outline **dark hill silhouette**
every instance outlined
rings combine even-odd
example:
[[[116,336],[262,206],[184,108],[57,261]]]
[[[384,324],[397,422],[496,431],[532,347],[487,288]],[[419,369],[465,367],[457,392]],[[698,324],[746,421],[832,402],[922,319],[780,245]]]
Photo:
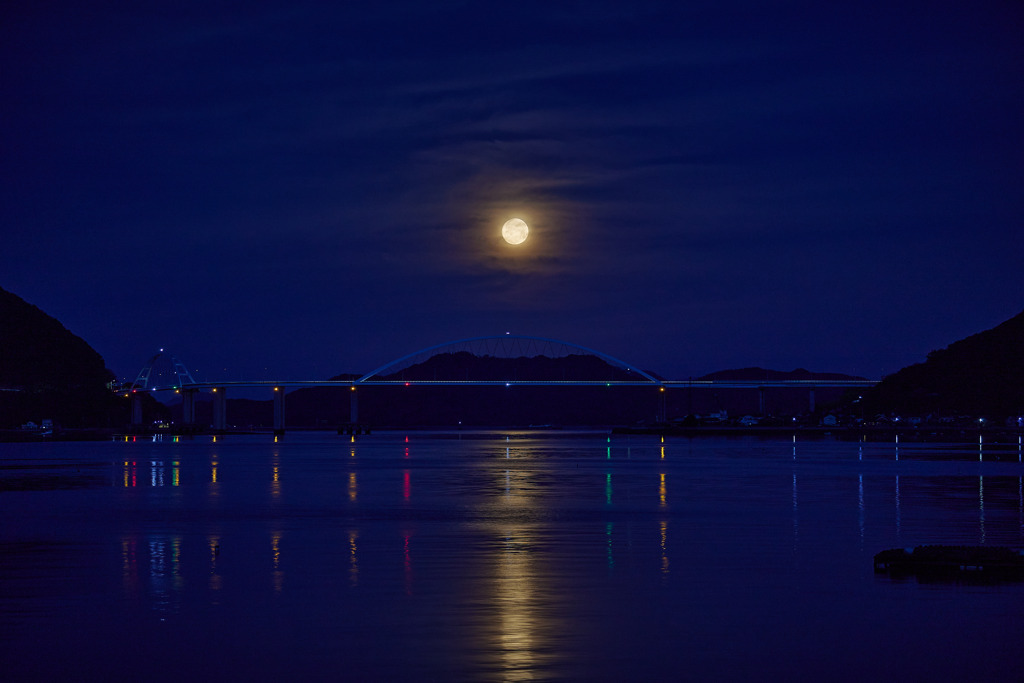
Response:
[[[103,388],[114,377],[106,368],[102,357],[83,340],[66,329],[59,321],[12,293],[0,288],[0,381],[0,385],[22,389],[29,392],[58,391],[73,391],[98,385]]]
[[[890,412],[919,415],[953,415],[958,414],[1002,418],[1024,414],[1024,311],[994,328],[978,333],[928,354],[925,362],[909,366],[887,377],[864,395],[865,410],[872,412]]]
[[[66,427],[105,426],[115,419],[110,413],[118,405],[106,387],[115,376],[106,368],[102,357],[83,340],[68,330],[56,319],[12,293],[0,288],[0,427],[11,428],[30,420],[38,423],[45,419],[51,419]]]

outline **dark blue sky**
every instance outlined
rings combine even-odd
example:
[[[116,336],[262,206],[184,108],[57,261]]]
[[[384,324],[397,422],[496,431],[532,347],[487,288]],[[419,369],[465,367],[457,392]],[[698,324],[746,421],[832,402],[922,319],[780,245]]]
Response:
[[[94,346],[117,374],[131,377],[158,346],[173,350],[204,378],[309,378],[370,369],[417,348],[463,337],[509,332],[560,338],[602,351],[673,378],[750,365],[846,372],[876,377],[922,359],[928,351],[1003,321],[1024,309],[1024,124],[1024,5],[1008,1],[823,4],[819,2],[552,3],[384,2],[357,8],[352,3],[187,3],[99,10],[57,1],[3,11],[0,40],[0,285],[44,309]],[[502,244],[499,225],[514,215],[531,224],[531,238],[517,250]]]

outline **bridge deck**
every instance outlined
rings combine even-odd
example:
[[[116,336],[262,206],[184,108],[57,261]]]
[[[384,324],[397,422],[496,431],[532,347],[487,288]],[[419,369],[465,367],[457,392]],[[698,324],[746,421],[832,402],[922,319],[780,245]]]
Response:
[[[663,380],[659,382],[639,380],[440,380],[249,380],[247,381],[201,382],[152,387],[147,391],[161,391],[185,389],[206,389],[234,387],[308,387],[331,386],[343,387],[402,386],[537,386],[596,387],[603,386],[669,388],[761,389],[766,388],[821,388],[830,387],[867,388],[875,385],[878,381],[866,380],[775,380],[771,381],[699,380]]]

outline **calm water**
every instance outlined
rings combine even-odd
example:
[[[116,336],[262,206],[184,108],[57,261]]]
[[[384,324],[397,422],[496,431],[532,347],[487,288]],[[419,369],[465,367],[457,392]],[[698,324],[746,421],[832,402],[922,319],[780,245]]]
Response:
[[[1017,446],[865,444],[830,441],[633,437],[588,433],[470,433],[445,435],[413,432],[351,438],[322,434],[184,440],[0,445],[0,677],[9,680],[553,680],[814,680],[978,679],[1019,676],[1024,635],[1024,583],[981,585],[890,580],[873,572],[871,557],[882,549],[932,543],[1024,546],[1024,479]]]

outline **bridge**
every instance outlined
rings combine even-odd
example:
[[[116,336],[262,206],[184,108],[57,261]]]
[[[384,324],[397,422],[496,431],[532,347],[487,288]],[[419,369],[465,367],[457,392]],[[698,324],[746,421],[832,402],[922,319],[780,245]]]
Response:
[[[164,354],[163,348],[149,360],[131,385],[117,389],[132,400],[132,427],[142,426],[142,395],[149,392],[175,391],[183,397],[183,421],[187,427],[196,424],[196,397],[200,391],[209,391],[213,398],[213,430],[222,431],[227,429],[227,393],[232,388],[266,388],[272,392],[274,407],[273,427],[276,434],[285,431],[285,395],[288,388],[338,387],[349,392],[349,430],[360,431],[358,392],[359,387],[448,386],[650,387],[658,398],[658,417],[665,421],[665,392],[671,389],[755,389],[759,391],[761,413],[765,414],[765,390],[772,388],[796,388],[808,391],[810,412],[815,408],[815,389],[824,387],[865,388],[878,383],[870,380],[670,380],[661,378],[613,356],[569,342],[549,338],[507,334],[462,339],[426,347],[391,361],[361,376],[352,379],[196,381],[180,358],[171,355],[172,376],[161,383],[152,381],[153,367]],[[463,373],[462,378],[451,375],[456,364]],[[553,359],[566,359],[556,367]],[[561,377],[548,373],[561,370]]]

